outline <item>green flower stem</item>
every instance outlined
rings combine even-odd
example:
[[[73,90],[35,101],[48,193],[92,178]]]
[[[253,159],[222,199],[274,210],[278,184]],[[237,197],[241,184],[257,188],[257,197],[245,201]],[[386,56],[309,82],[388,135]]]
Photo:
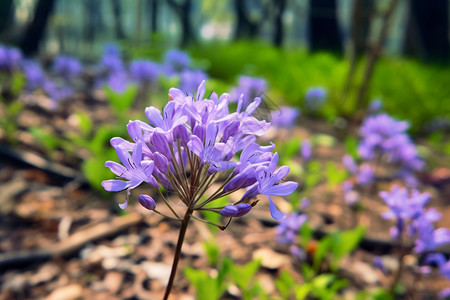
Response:
[[[166,289],[165,294],[163,300],[167,300],[170,294],[174,281],[176,273],[179,260],[181,256],[181,251],[182,245],[184,241],[186,230],[192,215],[193,210],[190,208],[188,208],[185,214],[181,224],[179,235],[175,251],[175,253],[173,262],[171,272],[168,283]]]

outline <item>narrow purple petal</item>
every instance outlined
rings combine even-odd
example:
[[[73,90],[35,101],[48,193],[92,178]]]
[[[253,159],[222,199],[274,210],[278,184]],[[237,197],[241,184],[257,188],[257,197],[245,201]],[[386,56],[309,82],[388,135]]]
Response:
[[[270,211],[271,215],[274,219],[280,220],[286,217],[287,216],[280,212],[270,197],[266,195],[269,200],[270,207]]]
[[[129,187],[130,183],[129,181],[117,180],[107,180],[102,182],[102,185],[105,190],[110,192],[114,192],[121,191]]]

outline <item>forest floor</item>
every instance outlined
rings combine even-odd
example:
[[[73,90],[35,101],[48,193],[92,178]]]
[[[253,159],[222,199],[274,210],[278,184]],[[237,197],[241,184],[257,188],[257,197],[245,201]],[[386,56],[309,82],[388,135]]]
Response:
[[[80,177],[74,166],[83,159],[84,153],[70,162],[62,153],[54,152],[53,165],[35,158],[44,154],[25,130],[20,130],[17,136],[19,144],[14,147],[2,145],[0,163],[0,299],[161,299],[169,275],[179,228],[179,224],[147,211],[133,201],[124,212],[118,212],[117,203],[124,201],[125,193],[112,193],[106,197],[92,190]],[[364,193],[362,201],[365,209],[356,213],[345,204],[340,185],[328,185],[324,180],[310,193],[311,204],[304,210],[317,236],[338,229],[349,229],[360,223],[368,228],[360,247],[341,262],[338,274],[351,282],[341,294],[344,299],[352,299],[357,291],[382,286],[388,288],[397,267],[396,253],[389,235],[390,224],[379,215],[387,209],[383,202],[369,187]],[[171,299],[194,299],[196,293],[181,271],[187,266],[212,271],[202,244],[215,238],[222,257],[230,257],[236,265],[242,265],[258,257],[262,262],[256,278],[270,295],[278,296],[274,282],[285,269],[301,282],[300,262],[290,252],[287,246],[279,245],[276,239],[276,222],[271,219],[266,199],[261,198],[257,206],[246,216],[232,221],[225,231],[214,232],[203,223],[192,220],[189,226]],[[30,106],[21,115],[19,129],[34,126],[50,127],[56,132],[70,127],[71,106],[84,110],[94,118],[94,124],[111,121],[102,101],[90,106],[84,99],[79,99],[54,115],[45,113],[42,108]],[[332,127],[326,122],[301,118],[296,128],[275,132],[280,139],[297,136],[302,140],[320,132],[334,136],[338,142],[332,146],[319,146],[313,149],[313,159],[319,161],[333,161],[340,167],[345,148]],[[439,166],[420,175],[424,191],[432,193],[430,205],[444,215],[438,225],[450,228],[450,166]],[[434,292],[450,285],[446,280],[436,275],[427,276],[418,281],[414,271],[418,259],[411,255],[406,258],[406,271],[403,281],[411,299],[431,299]],[[374,255],[381,255],[389,271],[385,274],[373,266]],[[239,299],[239,291],[233,286],[227,290],[223,299]],[[289,210],[289,203],[280,197],[273,197],[281,211]],[[381,182],[379,189],[389,189],[393,182]],[[289,178],[301,183],[303,178]],[[450,254],[450,247],[441,250]],[[55,167],[62,165],[68,169]]]

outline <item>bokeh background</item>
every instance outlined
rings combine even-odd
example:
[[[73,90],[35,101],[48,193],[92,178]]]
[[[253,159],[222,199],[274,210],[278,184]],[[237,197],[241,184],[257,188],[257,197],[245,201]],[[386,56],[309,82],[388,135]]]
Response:
[[[394,184],[430,194],[428,205],[442,216],[436,227],[450,227],[450,0],[81,0],[0,0],[0,299],[161,299],[168,276],[179,225],[143,209],[133,198],[125,211],[116,204],[125,202],[125,193],[106,193],[100,183],[115,176],[103,164],[108,160],[119,161],[109,139],[128,136],[126,125],[129,120],[146,120],[144,108],[151,105],[161,108],[166,104],[171,86],[195,95],[198,85],[206,79],[206,95],[230,93],[232,108],[242,92],[247,104],[258,95],[263,103],[254,116],[272,122],[273,127],[261,143],[275,142],[281,163],[292,168],[288,179],[300,182],[300,188],[290,197],[275,197],[277,206],[289,216],[281,225],[271,219],[264,199],[246,216],[233,222],[225,232],[199,222],[190,223],[173,299],[299,299],[398,299],[438,299],[449,285],[449,271],[435,261],[427,265],[426,253],[413,252],[414,237],[394,242],[389,227],[394,224],[381,216],[392,206],[379,196],[380,191],[390,191]],[[391,142],[373,158],[360,150],[375,140]],[[450,247],[439,244],[437,251],[449,259]],[[225,221],[218,216],[203,215],[210,223]],[[179,200],[169,193],[167,197],[180,209]],[[143,188],[139,191],[158,197],[154,191]]]

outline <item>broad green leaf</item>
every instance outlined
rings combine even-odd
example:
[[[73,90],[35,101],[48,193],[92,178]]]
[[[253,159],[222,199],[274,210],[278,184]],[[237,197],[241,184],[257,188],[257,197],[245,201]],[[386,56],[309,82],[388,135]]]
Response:
[[[326,176],[329,184],[334,185],[340,184],[341,183],[346,180],[347,176],[347,171],[344,169],[339,170],[335,162],[330,161],[326,163]]]

